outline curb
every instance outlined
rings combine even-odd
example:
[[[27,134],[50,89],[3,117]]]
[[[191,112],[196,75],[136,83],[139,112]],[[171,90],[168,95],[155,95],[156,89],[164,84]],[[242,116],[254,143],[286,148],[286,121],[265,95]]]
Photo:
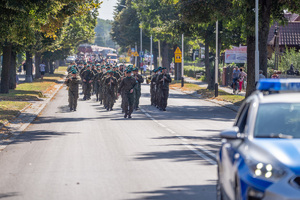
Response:
[[[24,132],[24,131],[38,116],[52,99],[53,99],[63,86],[63,84],[58,84],[56,89],[55,90],[50,96],[51,97],[47,98],[35,112],[30,114],[32,115],[29,120],[28,120],[21,126],[16,130],[11,132],[11,136],[7,139],[0,141],[0,152],[4,150],[7,146],[15,140],[17,136]],[[16,118],[20,117],[23,113],[20,113]],[[28,108],[28,107],[33,104],[29,104],[29,105],[25,107]],[[25,109],[26,108],[22,109],[25,110]]]
[[[208,99],[201,98],[201,95],[192,93],[188,93],[183,91],[179,89],[171,89],[179,92],[181,92],[190,96],[201,99],[202,100],[215,104],[228,109],[235,112],[238,112],[239,108],[240,107],[233,105],[235,104],[230,103],[226,104],[228,105],[220,103],[219,103],[216,101]]]

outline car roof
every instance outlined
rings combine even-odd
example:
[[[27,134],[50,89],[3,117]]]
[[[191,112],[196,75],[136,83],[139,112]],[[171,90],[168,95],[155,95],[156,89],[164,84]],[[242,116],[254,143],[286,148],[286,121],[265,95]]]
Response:
[[[271,103],[300,103],[300,93],[294,92],[292,93],[283,93],[275,94],[263,95],[259,95],[259,102],[260,104]]]

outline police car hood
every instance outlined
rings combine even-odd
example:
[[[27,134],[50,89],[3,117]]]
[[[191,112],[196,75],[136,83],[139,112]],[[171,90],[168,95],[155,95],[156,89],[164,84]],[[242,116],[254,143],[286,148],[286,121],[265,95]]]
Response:
[[[249,146],[253,151],[254,149],[252,156],[257,158],[258,154],[260,154],[259,156],[265,157],[266,160],[271,160],[279,162],[287,167],[296,173],[300,173],[300,139],[281,139],[275,138],[277,139],[265,138],[256,138],[252,140],[251,141]],[[272,157],[271,159],[269,158]]]

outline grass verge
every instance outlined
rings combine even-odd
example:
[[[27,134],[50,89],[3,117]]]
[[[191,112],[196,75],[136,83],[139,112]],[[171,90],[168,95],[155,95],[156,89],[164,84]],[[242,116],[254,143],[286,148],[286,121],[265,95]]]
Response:
[[[0,125],[1,125],[12,119],[20,113],[20,111],[30,104],[28,101],[38,101],[42,98],[44,98],[46,94],[54,90],[55,86],[63,77],[66,71],[67,67],[59,67],[54,74],[46,74],[43,80],[35,80],[31,83],[24,83],[18,84],[15,90],[10,90],[8,94],[0,94]]]
[[[219,93],[218,97],[214,97],[215,95],[215,91],[213,90],[209,90],[196,84],[188,83],[184,83],[184,87],[181,87],[181,83],[177,81],[175,81],[171,84],[170,85],[170,89],[179,89],[184,92],[196,92],[201,95],[203,99],[214,99],[219,101],[223,101],[232,103],[238,106],[240,106],[244,100],[245,98],[244,96],[236,95],[231,94],[226,92],[221,89],[217,90],[219,91]]]

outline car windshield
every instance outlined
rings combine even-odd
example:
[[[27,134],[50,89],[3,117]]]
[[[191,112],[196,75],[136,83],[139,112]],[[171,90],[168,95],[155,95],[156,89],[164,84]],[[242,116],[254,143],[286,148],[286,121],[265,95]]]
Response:
[[[109,59],[117,59],[117,56],[109,56]]]
[[[300,138],[300,103],[274,103],[270,104],[261,104],[258,109],[254,132],[254,137],[265,138]]]

